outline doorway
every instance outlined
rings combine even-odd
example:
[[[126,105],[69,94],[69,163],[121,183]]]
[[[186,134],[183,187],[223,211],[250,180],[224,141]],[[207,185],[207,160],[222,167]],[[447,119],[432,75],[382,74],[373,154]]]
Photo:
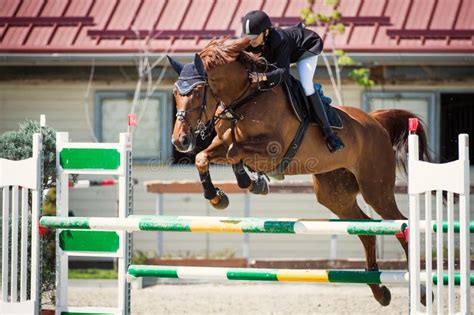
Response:
[[[472,157],[474,153],[474,98],[474,93],[440,93],[441,116],[441,130],[440,134],[441,146],[440,150],[441,158],[441,162],[447,162],[455,160],[458,158],[458,135],[461,133],[466,133],[470,135],[469,142],[470,151],[469,154]],[[474,162],[474,158],[469,158],[471,161],[471,166]]]

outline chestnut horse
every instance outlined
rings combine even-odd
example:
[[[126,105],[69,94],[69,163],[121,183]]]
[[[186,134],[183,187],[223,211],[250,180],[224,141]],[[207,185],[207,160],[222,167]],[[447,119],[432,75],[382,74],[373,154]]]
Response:
[[[210,146],[197,154],[195,163],[202,181],[205,197],[218,207],[225,194],[213,186],[209,173],[209,163],[224,163],[232,165],[240,187],[253,189],[258,180],[251,181],[243,169],[243,163],[254,171],[268,173],[274,171],[291,143],[300,123],[293,112],[283,88],[279,86],[257,95],[258,84],[249,83],[248,70],[260,62],[258,57],[244,52],[250,41],[244,38],[229,42],[225,40],[213,40],[196,56],[193,67],[203,80],[195,84],[187,94],[181,95],[175,88],[174,93],[178,115],[174,128],[172,142],[179,151],[187,152],[193,149],[197,131],[203,132],[203,124],[212,121],[217,134]],[[418,116],[405,110],[382,110],[368,114],[357,108],[349,107],[337,107],[343,123],[343,128],[336,131],[346,146],[344,150],[333,153],[329,152],[319,126],[310,125],[296,154],[284,171],[284,175],[313,174],[314,189],[318,202],[328,208],[341,219],[372,219],[361,210],[356,200],[357,194],[361,193],[366,202],[385,220],[406,220],[405,216],[399,211],[395,199],[394,191],[397,162],[405,168],[408,131],[408,119]],[[359,236],[364,246],[367,270],[373,271],[378,270],[376,259],[376,236]],[[391,298],[390,291],[383,285],[369,284],[375,298],[383,306],[389,305]],[[428,158],[425,130],[421,126],[417,132],[420,137],[420,156]],[[407,240],[401,236],[399,240],[408,258]],[[183,66],[170,60],[177,71]],[[230,110],[239,102],[239,109]],[[242,99],[245,103],[240,107]]]

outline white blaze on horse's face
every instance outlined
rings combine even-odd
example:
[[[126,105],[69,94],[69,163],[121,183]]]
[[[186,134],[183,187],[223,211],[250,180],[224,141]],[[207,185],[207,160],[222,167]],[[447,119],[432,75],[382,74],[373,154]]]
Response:
[[[184,153],[190,152],[194,150],[196,143],[196,136],[195,132],[198,124],[199,119],[204,119],[202,116],[201,106],[203,101],[204,85],[198,85],[187,94],[182,96],[176,89],[172,92],[175,98],[177,114],[172,137],[172,143],[177,150]]]

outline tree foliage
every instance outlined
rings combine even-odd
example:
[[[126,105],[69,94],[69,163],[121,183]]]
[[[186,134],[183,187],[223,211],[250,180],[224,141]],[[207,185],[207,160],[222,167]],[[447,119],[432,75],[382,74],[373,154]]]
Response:
[[[353,79],[360,85],[366,87],[371,87],[374,85],[374,81],[369,78],[369,69],[365,68],[360,68],[352,70],[349,74],[349,76]]]

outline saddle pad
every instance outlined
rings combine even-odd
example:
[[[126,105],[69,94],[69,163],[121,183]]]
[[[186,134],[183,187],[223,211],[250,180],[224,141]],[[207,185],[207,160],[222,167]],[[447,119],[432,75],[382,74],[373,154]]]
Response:
[[[297,79],[290,75],[289,80],[283,83],[284,89],[287,94],[294,112],[300,122],[307,116],[311,117],[309,114],[309,106],[308,101],[301,84]],[[320,89],[320,86],[316,87],[315,85],[316,92],[320,93],[321,99],[326,110],[328,117],[329,122],[332,128],[341,129],[343,128],[343,124],[337,109],[330,105],[331,99],[323,95]],[[311,119],[311,125],[317,125],[319,124]]]

